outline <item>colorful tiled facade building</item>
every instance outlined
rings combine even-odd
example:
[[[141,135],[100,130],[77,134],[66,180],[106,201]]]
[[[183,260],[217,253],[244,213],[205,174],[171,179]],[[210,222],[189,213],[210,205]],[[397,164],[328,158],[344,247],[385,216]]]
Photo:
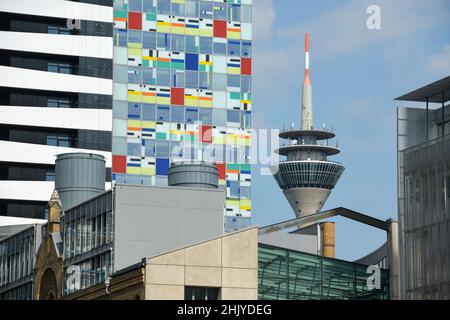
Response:
[[[166,185],[170,162],[179,159],[203,160],[214,161],[219,171],[219,185],[226,190],[225,230],[233,230],[249,226],[251,214],[251,169],[250,160],[252,99],[251,94],[252,52],[252,29],[251,18],[252,0],[114,0],[114,65],[112,169],[113,181],[132,184],[155,185]]]

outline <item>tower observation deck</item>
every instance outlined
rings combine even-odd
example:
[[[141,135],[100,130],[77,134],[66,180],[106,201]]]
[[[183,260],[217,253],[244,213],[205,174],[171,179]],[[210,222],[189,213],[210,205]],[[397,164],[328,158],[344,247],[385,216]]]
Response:
[[[309,75],[309,36],[307,32],[305,39],[305,47],[306,51],[305,60],[305,77],[303,89],[301,128],[296,130],[282,131],[279,137],[288,141],[278,149],[274,151],[282,156],[286,156],[285,160],[271,166],[271,171],[295,213],[297,217],[301,217],[320,212],[330,193],[337,183],[345,168],[342,164],[328,160],[328,156],[337,155],[340,151],[337,146],[329,146],[329,140],[334,138],[335,134],[329,129],[317,130],[313,128],[312,105],[312,90]]]

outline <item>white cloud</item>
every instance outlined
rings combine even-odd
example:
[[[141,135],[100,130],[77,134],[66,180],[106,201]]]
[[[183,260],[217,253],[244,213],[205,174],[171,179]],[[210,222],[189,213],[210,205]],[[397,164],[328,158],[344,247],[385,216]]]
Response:
[[[440,52],[430,56],[426,62],[426,66],[427,70],[434,74],[439,75],[445,76],[450,74],[450,44],[445,44],[442,48]]]
[[[252,13],[253,21],[253,37],[255,42],[260,43],[266,42],[271,40],[274,26],[276,18],[276,15],[272,0],[256,0],[253,5],[253,15]]]
[[[419,0],[350,0],[340,6],[322,12],[317,16],[312,16],[307,20],[277,30],[277,17],[272,0],[255,0],[253,5],[254,35],[254,78],[253,82],[254,90],[258,92],[276,92],[292,90],[300,90],[304,64],[304,35],[308,30],[311,34],[311,44],[312,66],[319,64],[322,58],[330,59],[336,56],[351,55],[361,50],[372,47],[390,63],[397,61],[393,66],[393,75],[399,73],[403,75],[406,67],[402,62],[402,57],[414,55],[432,29],[448,20],[449,0],[435,0],[431,1]],[[371,3],[379,6],[381,10],[381,30],[367,30],[366,22],[368,15],[365,10]],[[445,62],[445,57],[437,56],[428,63],[429,70],[435,70],[441,68],[436,66]]]

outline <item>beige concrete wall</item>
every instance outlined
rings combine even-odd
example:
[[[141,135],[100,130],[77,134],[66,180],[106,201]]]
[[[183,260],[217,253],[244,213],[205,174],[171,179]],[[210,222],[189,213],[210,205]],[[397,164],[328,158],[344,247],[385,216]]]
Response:
[[[257,227],[225,235],[221,237],[148,259],[146,268],[145,285],[145,300],[160,300],[169,299],[180,300],[184,299],[184,286],[221,287],[221,299],[226,300],[232,299],[247,300],[257,300],[258,252],[258,231]]]

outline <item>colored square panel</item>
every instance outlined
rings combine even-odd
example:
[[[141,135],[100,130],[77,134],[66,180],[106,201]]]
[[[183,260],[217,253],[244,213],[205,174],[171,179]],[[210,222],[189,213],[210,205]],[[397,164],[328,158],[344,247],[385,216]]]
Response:
[[[168,176],[169,166],[169,159],[157,158],[156,159],[156,175]]]
[[[227,34],[227,23],[226,21],[214,20],[213,29],[214,37],[217,37],[226,38]]]
[[[129,12],[128,15],[128,27],[129,29],[140,30],[142,29],[142,13],[136,12]]]
[[[171,88],[171,104],[180,105],[184,105],[184,88]]]
[[[202,126],[204,125],[200,126],[200,141],[202,142],[211,143],[212,141],[212,126]]]
[[[251,58],[242,58],[241,61],[241,74],[246,75],[251,75],[252,73]]]
[[[112,158],[112,172],[119,173],[125,173],[126,171],[126,156],[113,155]]]
[[[186,53],[185,58],[185,62],[186,70],[193,70],[197,71],[198,69],[198,64],[199,58],[198,54],[196,54]]]
[[[224,163],[216,163],[216,165],[218,172],[219,179],[223,180],[226,179],[226,164]]]

